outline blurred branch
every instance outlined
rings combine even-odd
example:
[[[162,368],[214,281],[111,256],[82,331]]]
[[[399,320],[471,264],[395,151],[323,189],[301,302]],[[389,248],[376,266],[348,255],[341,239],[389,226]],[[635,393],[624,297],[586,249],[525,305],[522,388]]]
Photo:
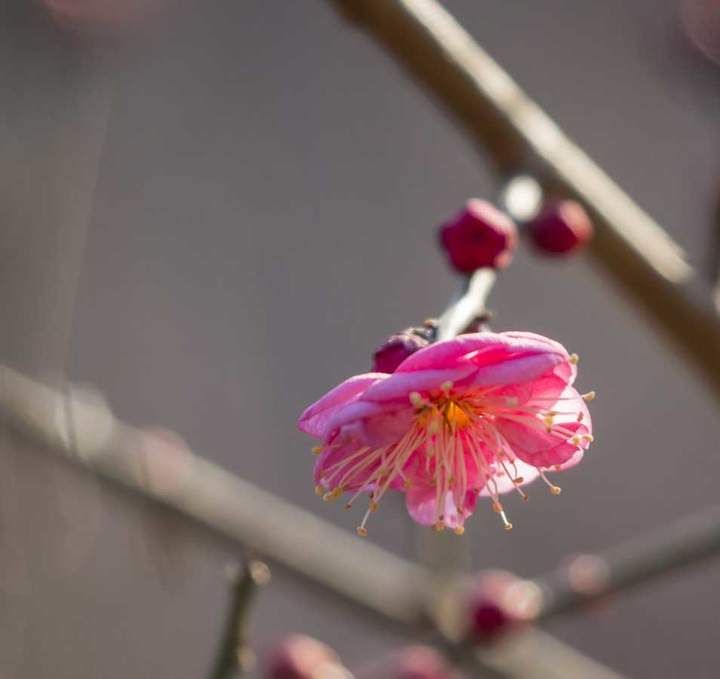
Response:
[[[360,25],[402,64],[462,126],[474,142],[485,149],[503,177],[522,171],[533,174],[548,193],[574,198],[584,204],[597,226],[591,253],[629,299],[654,321],[676,348],[683,353],[720,397],[720,320],[706,291],[700,291],[690,282],[694,273],[680,247],[539,108],[436,0],[331,0],[346,16]]]
[[[167,439],[161,449],[151,445],[152,434],[118,421],[98,394],[75,387],[67,394],[38,383],[9,368],[0,366],[0,423],[30,441],[128,489],[143,498],[152,499],[247,549],[253,549],[291,572],[411,633],[434,631],[433,611],[442,591],[452,583],[438,582],[427,570],[358,538],[198,457],[180,446],[170,447]],[[514,679],[560,679],[559,671],[567,661],[583,679],[618,679],[617,675],[543,633],[535,631],[522,639],[522,653],[472,657],[475,672]],[[74,423],[74,443],[72,447],[64,413],[67,407]]]
[[[216,663],[211,675],[211,679],[235,679],[248,675],[251,670],[255,660],[247,640],[247,630],[251,608],[258,588],[269,582],[270,572],[265,563],[255,560],[249,560],[236,568],[232,575],[232,594],[222,641],[218,653]]]
[[[538,618],[543,619],[559,614],[571,611],[592,601],[635,586],[649,584],[651,580],[668,574],[688,565],[695,564],[720,553],[720,505],[692,516],[686,517],[650,535],[638,537],[598,555],[580,555],[571,559],[551,573],[533,581],[541,587],[543,603]]]

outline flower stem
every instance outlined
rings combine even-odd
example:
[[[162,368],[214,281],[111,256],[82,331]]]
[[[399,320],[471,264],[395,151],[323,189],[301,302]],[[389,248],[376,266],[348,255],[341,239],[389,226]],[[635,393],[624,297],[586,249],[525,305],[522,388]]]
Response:
[[[590,602],[639,585],[644,585],[659,577],[717,555],[720,550],[720,505],[693,515],[684,517],[667,526],[647,535],[640,536],[599,554],[581,555],[567,561],[551,573],[533,580],[543,591],[543,603],[537,619],[543,619],[574,610]]]
[[[470,326],[477,322],[485,319],[487,313],[486,308],[486,302],[496,280],[496,272],[492,269],[487,268],[478,270],[464,280],[460,293],[452,301],[439,318],[436,334],[436,340],[445,340],[467,331]]]
[[[258,560],[249,560],[244,565],[237,567],[232,575],[231,601],[224,628],[224,635],[219,648],[214,668],[210,675],[211,679],[235,679],[248,675],[254,665],[254,656],[248,645],[247,632],[249,616],[257,589],[268,582],[270,575],[267,565]]]

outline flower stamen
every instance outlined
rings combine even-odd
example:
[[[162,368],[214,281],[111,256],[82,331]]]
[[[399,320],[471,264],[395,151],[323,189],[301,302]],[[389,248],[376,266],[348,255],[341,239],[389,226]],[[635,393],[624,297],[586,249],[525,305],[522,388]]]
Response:
[[[554,484],[550,481],[546,475],[544,470],[538,469],[540,476],[545,484],[549,487],[550,491],[553,495],[560,495],[562,491],[562,488]]]

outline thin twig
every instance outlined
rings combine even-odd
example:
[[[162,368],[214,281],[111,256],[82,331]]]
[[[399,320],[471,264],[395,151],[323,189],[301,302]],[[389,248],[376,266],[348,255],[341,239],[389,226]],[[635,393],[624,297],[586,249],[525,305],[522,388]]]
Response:
[[[496,275],[493,269],[479,269],[471,277],[464,279],[460,295],[452,302],[438,320],[437,335],[437,340],[443,340],[451,338],[465,331],[479,318],[483,317],[486,313],[486,302],[496,280]]]
[[[440,585],[427,570],[357,538],[306,511],[260,489],[181,447],[172,448],[166,440],[159,459],[153,459],[152,435],[118,421],[100,397],[76,387],[69,396],[75,425],[75,451],[71,448],[62,412],[67,403],[63,393],[30,379],[9,368],[0,366],[0,423],[35,444],[124,487],[144,499],[152,499],[201,524],[244,549],[250,549],[312,583],[410,633],[425,633],[435,629],[432,612],[440,595]],[[474,658],[476,670],[490,667],[509,679],[541,679],[558,675],[552,673],[568,659],[584,679],[603,679],[618,676],[550,637],[539,632],[524,642],[522,655],[508,654],[507,659]],[[166,474],[147,473],[159,464]]]
[[[572,559],[549,574],[534,580],[543,593],[542,605],[537,619],[544,619],[574,610],[590,602],[617,592],[641,585],[646,585],[656,578],[666,575],[686,566],[696,564],[720,553],[720,505],[681,519],[647,536],[640,536],[598,555],[582,555]]]
[[[254,656],[248,645],[247,632],[252,604],[259,587],[267,583],[270,576],[269,568],[261,561],[251,560],[236,567],[231,575],[232,583],[231,600],[224,629],[224,635],[219,648],[214,669],[210,675],[211,679],[235,679],[248,675],[254,664]]]
[[[503,177],[522,171],[535,175],[547,193],[578,199],[587,208],[597,228],[590,252],[626,295],[653,320],[720,397],[720,318],[711,303],[709,292],[695,289],[690,282],[694,275],[681,248],[539,108],[436,0],[331,0],[347,17],[359,24],[403,65],[461,125],[477,145],[485,149]]]

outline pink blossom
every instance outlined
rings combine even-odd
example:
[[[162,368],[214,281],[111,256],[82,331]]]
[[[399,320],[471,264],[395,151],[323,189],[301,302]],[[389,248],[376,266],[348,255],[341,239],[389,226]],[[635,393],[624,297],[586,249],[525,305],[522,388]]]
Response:
[[[304,635],[294,634],[281,641],[272,651],[267,662],[264,675],[268,679],[322,679],[326,677],[336,679],[349,679],[351,675],[343,668],[337,655],[329,646],[313,638]]]
[[[416,645],[402,649],[390,662],[382,675],[394,679],[453,679],[457,676],[443,656],[433,647]]]
[[[560,471],[578,463],[592,440],[590,416],[585,403],[595,394],[580,395],[574,387],[577,358],[556,341],[528,332],[482,332],[437,342],[408,356],[392,374],[369,373],[349,378],[304,411],[297,424],[301,430],[320,440],[315,467],[316,492],[329,501],[350,493],[349,507],[360,495],[369,494],[369,507],[357,533],[367,535],[366,522],[389,490],[405,493],[408,512],[417,523],[463,532],[465,519],[474,512],[479,497],[487,496],[507,529],[511,528],[499,496],[514,489],[525,498],[522,487],[540,476],[556,495],[561,489],[546,476],[549,470]]]

